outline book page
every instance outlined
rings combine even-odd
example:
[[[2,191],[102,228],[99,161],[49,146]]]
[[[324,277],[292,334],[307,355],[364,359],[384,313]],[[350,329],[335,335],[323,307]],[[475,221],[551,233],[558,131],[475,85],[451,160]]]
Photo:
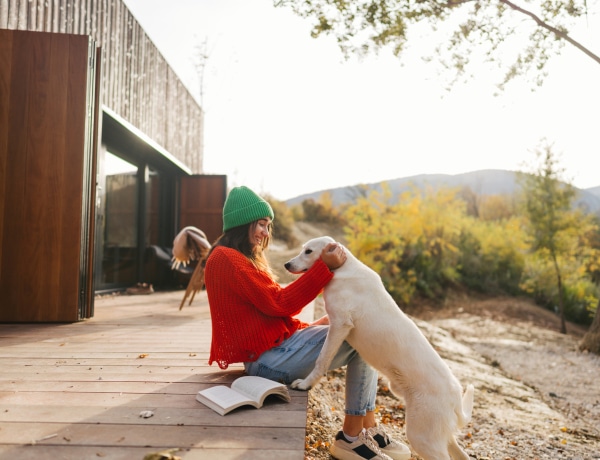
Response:
[[[224,386],[215,386],[199,392],[203,396],[225,409],[233,406],[244,404],[252,404],[248,397],[235,391],[228,387]]]
[[[243,393],[258,403],[260,403],[264,395],[271,390],[276,388],[281,390],[272,392],[277,394],[288,395],[287,387],[281,383],[260,377],[252,376],[244,376],[235,380],[231,386],[231,388]]]

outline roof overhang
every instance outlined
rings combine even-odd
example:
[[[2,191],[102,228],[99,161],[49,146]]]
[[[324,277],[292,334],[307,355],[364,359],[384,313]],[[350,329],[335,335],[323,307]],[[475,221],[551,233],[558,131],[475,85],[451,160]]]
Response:
[[[102,142],[107,148],[113,152],[150,165],[169,172],[178,174],[191,175],[192,173],[191,169],[158,144],[137,128],[107,107],[103,105],[102,132]]]

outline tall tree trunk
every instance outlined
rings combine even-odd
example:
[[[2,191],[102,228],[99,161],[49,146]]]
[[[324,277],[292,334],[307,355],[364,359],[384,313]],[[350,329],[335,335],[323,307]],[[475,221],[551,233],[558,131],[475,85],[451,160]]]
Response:
[[[582,351],[588,351],[600,355],[600,298],[599,300],[594,318],[594,319],[589,329],[583,338],[578,348]]]
[[[560,315],[561,323],[561,327],[560,331],[563,335],[567,333],[564,308],[563,291],[562,280],[560,269],[557,260],[556,256],[552,253],[552,258],[554,263],[557,279],[558,290],[559,306]]]

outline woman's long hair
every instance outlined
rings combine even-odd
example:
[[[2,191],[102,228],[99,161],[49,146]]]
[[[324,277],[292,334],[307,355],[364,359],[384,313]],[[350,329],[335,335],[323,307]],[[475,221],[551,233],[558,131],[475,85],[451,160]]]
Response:
[[[254,231],[259,221],[255,221],[248,224],[232,228],[223,233],[214,243],[207,256],[204,260],[204,264],[214,249],[219,246],[222,246],[237,250],[249,259],[256,268],[268,274],[272,279],[276,280],[275,274],[273,273],[266,257],[265,251],[268,247],[270,243],[272,235],[272,222],[269,226],[269,235],[263,239],[261,245],[251,245],[249,238],[249,234]]]

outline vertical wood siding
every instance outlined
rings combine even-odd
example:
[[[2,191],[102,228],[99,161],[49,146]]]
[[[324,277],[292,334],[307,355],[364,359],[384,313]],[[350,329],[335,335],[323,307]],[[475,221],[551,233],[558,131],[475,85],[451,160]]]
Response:
[[[196,174],[203,174],[203,113],[200,106],[188,91],[121,0],[0,0],[0,28],[88,35],[92,36],[102,48],[101,102],[135,126],[189,167]]]

